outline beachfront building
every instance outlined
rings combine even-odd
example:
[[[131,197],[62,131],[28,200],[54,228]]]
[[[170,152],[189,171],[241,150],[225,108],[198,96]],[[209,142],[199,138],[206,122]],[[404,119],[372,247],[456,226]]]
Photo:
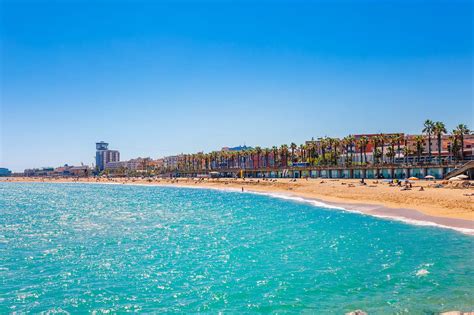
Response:
[[[57,176],[68,176],[70,175],[69,168],[70,170],[70,166],[68,164],[64,164],[66,165],[54,168],[54,175]]]
[[[155,170],[159,170],[163,168],[164,166],[164,160],[163,158],[160,158],[153,160],[153,165],[152,165]]]
[[[403,143],[404,133],[387,133],[385,134],[360,134],[350,135],[340,140],[335,141],[337,146],[342,148],[341,153],[338,157],[338,164],[349,164],[353,165],[385,163],[391,163],[395,162],[397,158],[400,158],[403,147]],[[331,150],[331,145],[325,149],[327,150]]]
[[[134,170],[132,171],[141,170],[143,167],[143,159],[141,158],[137,158],[135,159],[131,159],[127,161],[115,161],[109,162],[106,164],[105,169],[112,170],[116,170],[122,168],[129,170]]]
[[[238,145],[240,146],[232,147],[222,147],[221,151],[226,152],[230,152],[228,151],[234,152],[245,151],[249,151],[253,149],[254,148],[244,145]]]
[[[170,171],[178,169],[178,165],[180,158],[179,154],[174,156],[168,156],[163,158],[163,168],[166,170]]]
[[[128,160],[125,164],[125,166],[128,170],[137,171],[141,171],[146,170],[148,160],[150,160],[149,158],[143,159],[145,158],[137,158]]]
[[[88,166],[84,165],[80,165],[82,166],[72,166],[69,170],[69,171],[72,176],[79,177],[86,177],[90,175],[91,171],[91,170]]]
[[[49,176],[58,177],[71,176],[78,177],[89,176],[92,170],[88,166],[84,165],[78,166],[73,166],[66,164],[62,166],[54,168],[45,168],[41,169],[25,170],[25,175],[28,176]],[[27,173],[30,175],[26,175]]]
[[[127,162],[128,161],[112,161],[114,162],[109,162],[105,165],[105,169],[108,170],[117,170],[121,168],[126,168]]]
[[[7,168],[0,168],[0,177],[10,176],[12,172]]]
[[[402,133],[370,134],[362,134],[350,135],[343,138],[333,138],[327,137],[311,140],[299,145],[292,143],[288,145],[274,146],[270,148],[248,148],[239,147],[233,148],[225,147],[220,150],[207,153],[186,154],[184,163],[179,163],[175,173],[190,176],[212,172],[217,172],[223,176],[278,177],[318,177],[341,178],[399,178],[433,176],[441,179],[453,169],[470,160],[474,160],[474,136],[465,125],[459,125],[449,135],[441,122],[436,122],[436,128],[429,131],[423,130],[423,134],[411,135]],[[438,151],[438,142],[440,146]]]
[[[115,150],[109,150],[108,147],[109,144],[105,142],[101,141],[101,142],[96,143],[96,166],[98,170],[99,171],[103,171],[106,167],[107,163],[120,161],[120,155],[119,151]]]
[[[55,175],[54,174],[54,168],[52,167],[42,167],[44,168],[25,169],[24,172],[24,176],[29,177],[51,176]]]
[[[441,140],[441,155],[442,159],[454,159],[456,155],[454,151],[458,151],[459,155],[461,150],[459,141],[455,141],[454,136],[446,135],[442,135]],[[462,149],[463,153],[463,159],[468,160],[474,159],[473,149],[474,139],[474,135],[464,135],[463,140],[463,147]],[[435,137],[432,141],[431,149],[433,157],[438,157],[439,153],[438,141]],[[428,140],[425,136],[423,155],[427,157],[428,151]]]
[[[163,174],[177,176],[191,176],[204,175],[216,172],[223,176],[278,177],[319,177],[342,178],[405,178],[411,176],[433,176],[441,178],[462,164],[474,159],[474,136],[466,125],[460,124],[449,134],[442,122],[428,123],[427,120],[422,134],[410,135],[403,133],[355,134],[340,138],[325,137],[311,140],[299,145],[294,143],[268,148],[240,146],[236,147],[224,147],[219,151],[201,152],[163,158],[163,167],[155,170],[155,174]],[[434,127],[426,128],[430,124]]]
[[[127,161],[120,161],[110,162],[106,164],[105,170],[107,170],[109,174],[118,174],[125,175],[123,174],[144,173],[150,173],[163,167],[163,159],[154,160],[148,157],[144,158],[138,157],[140,158],[131,159]]]
[[[126,162],[126,168],[133,171],[138,171],[143,172],[149,170],[153,167],[153,163],[154,164],[152,159],[148,157],[147,158],[143,158],[139,157],[140,158],[130,159],[130,160]]]

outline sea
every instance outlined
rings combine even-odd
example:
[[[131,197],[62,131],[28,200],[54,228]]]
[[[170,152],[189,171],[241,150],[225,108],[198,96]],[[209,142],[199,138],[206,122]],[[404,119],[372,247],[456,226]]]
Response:
[[[14,183],[0,182],[0,314],[15,313],[69,314],[86,313],[96,314],[133,312],[148,313],[188,313],[233,314],[266,313],[341,314],[359,309],[371,314],[432,314],[451,310],[474,311],[474,237],[457,231],[431,226],[419,226],[301,200],[236,191],[149,186],[65,183]]]

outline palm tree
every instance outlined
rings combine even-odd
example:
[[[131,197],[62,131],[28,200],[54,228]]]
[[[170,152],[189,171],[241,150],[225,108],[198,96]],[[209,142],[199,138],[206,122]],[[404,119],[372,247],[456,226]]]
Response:
[[[397,150],[398,158],[400,158],[401,148],[401,144],[404,139],[404,138],[403,134],[396,134]]]
[[[390,145],[389,150],[390,148],[390,156],[387,152],[387,155],[390,159],[390,161],[393,165],[395,162],[395,154],[396,156],[395,145],[397,144],[398,140],[398,135],[391,135],[388,140]]]
[[[373,147],[373,164],[377,164],[377,153],[376,155],[378,148],[379,140],[378,136],[374,136],[370,138],[371,143],[372,141]]]
[[[293,164],[294,160],[294,153],[297,147],[297,146],[293,141],[290,145],[291,151],[291,161]]]
[[[408,164],[408,158],[411,153],[411,151],[408,145],[406,143],[402,150],[404,155],[404,160],[405,164]]]
[[[307,146],[305,144],[301,144],[299,147],[300,152],[300,156],[301,162],[306,162],[306,158],[307,156],[306,152],[307,150]]]
[[[273,146],[272,148],[273,156],[273,167],[276,167],[277,165],[278,152],[278,148],[277,146]]]
[[[453,157],[456,162],[458,156],[460,156],[459,153],[459,149],[460,149],[458,141],[459,137],[459,134],[454,132],[453,133],[453,134],[449,136],[450,144],[449,142],[448,147],[449,159],[451,162]]]
[[[319,138],[321,154],[322,158],[322,164],[326,165],[326,150],[328,143],[328,142],[327,138]]]
[[[343,161],[344,165],[348,165],[349,163],[349,143],[348,136],[347,136],[340,140],[341,152],[344,157],[344,159]]]
[[[266,148],[262,151],[264,152],[265,160],[265,167],[267,168],[271,167],[269,165],[269,155],[271,151],[269,148]]]
[[[443,122],[439,122],[439,121],[434,123],[433,133],[436,134],[437,138],[438,150],[438,163],[441,164],[441,159],[442,139],[442,135],[446,133],[446,128]]]
[[[461,160],[464,160],[464,135],[469,135],[471,131],[468,129],[467,125],[463,124],[459,124],[453,132],[453,133],[459,137],[460,141],[461,150],[461,154],[460,156]]]
[[[342,151],[343,151],[342,142],[339,138],[334,138],[334,165],[338,165],[339,156]]]
[[[369,139],[365,136],[364,136],[360,138],[361,150],[363,153],[364,159],[364,163],[367,163],[367,156],[366,152],[367,144],[369,143]]]
[[[288,145],[284,144],[282,146],[281,144],[280,151],[281,157],[280,159],[283,167],[289,166],[288,165]]]
[[[257,170],[260,166],[260,157],[262,152],[262,148],[260,146],[256,146],[255,149],[255,153],[257,157],[257,161],[256,166]]]
[[[424,137],[421,135],[419,135],[415,137],[416,149],[418,160],[419,163],[421,159],[421,154],[424,148],[423,149],[424,141]]]
[[[217,167],[218,153],[216,151],[212,151],[214,152],[211,152],[211,162],[212,160],[211,167],[212,169],[216,169]]]
[[[353,150],[355,143],[355,137],[352,135],[350,135],[346,137],[346,142],[348,146],[348,148],[350,152],[350,161],[352,164],[353,160],[353,154],[354,150]]]
[[[382,165],[384,162],[384,149],[385,143],[387,139],[385,135],[381,133],[378,137],[380,145],[381,145],[381,152],[380,157],[381,155],[381,159]]]
[[[395,152],[394,146],[391,146],[387,148],[387,152],[386,155],[390,160],[392,164],[396,153]]]
[[[431,142],[431,137],[433,133],[434,129],[434,122],[428,119],[424,122],[424,128],[422,131],[422,132],[427,134],[428,136],[428,147],[429,161],[431,162],[432,157],[431,148],[432,143]]]
[[[315,144],[313,140],[312,141],[308,143],[307,147],[308,153],[308,162],[311,164],[309,165],[313,165],[314,160],[315,156]]]
[[[358,139],[356,142],[356,150],[357,148],[359,149],[360,157],[360,164],[364,163],[363,162],[363,148],[362,139]]]
[[[337,165],[337,160],[338,154],[337,150],[340,143],[340,140],[337,138],[328,138],[328,142],[331,155],[333,165]]]

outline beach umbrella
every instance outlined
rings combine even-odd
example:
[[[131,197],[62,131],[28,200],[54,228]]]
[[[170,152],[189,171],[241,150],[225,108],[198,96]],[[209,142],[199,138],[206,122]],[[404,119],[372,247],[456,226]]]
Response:
[[[450,181],[462,181],[462,179],[457,177],[453,177],[448,180]]]
[[[409,177],[408,180],[419,180],[419,178],[415,177]]]
[[[435,177],[431,175],[428,175],[423,178],[427,179],[435,179]]]
[[[456,178],[462,179],[466,179],[470,178],[466,175],[459,175],[455,177],[458,177]]]

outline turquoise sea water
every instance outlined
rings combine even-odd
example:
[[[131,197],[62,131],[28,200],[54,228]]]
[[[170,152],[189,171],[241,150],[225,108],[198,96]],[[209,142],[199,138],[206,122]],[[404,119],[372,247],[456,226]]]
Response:
[[[235,192],[165,187],[75,184],[26,184],[0,183],[0,313],[19,312],[65,311],[75,313],[98,311],[120,312],[125,311],[194,313],[201,312],[251,313],[256,312],[340,314],[350,310],[363,309],[372,314],[392,314],[397,313],[426,314],[449,309],[474,310],[474,237],[444,229],[414,226],[403,223],[259,195]]]

